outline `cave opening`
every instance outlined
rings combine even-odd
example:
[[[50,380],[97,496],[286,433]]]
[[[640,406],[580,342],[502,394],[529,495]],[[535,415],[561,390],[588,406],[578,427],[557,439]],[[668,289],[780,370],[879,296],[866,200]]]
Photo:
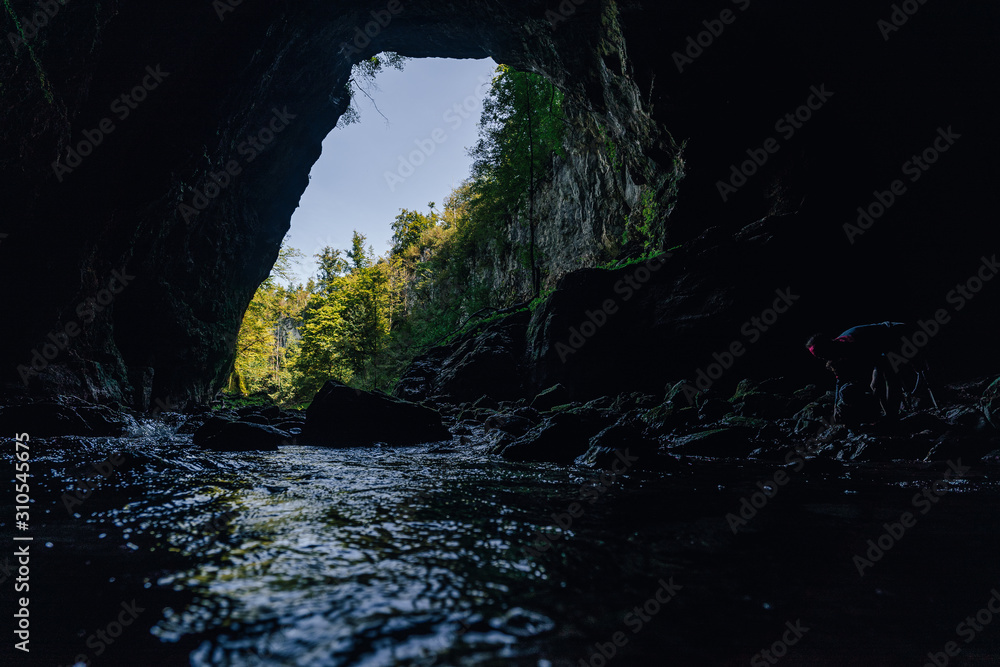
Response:
[[[474,149],[481,137],[484,106],[500,70],[492,59],[403,58],[394,54],[380,54],[355,66],[350,82],[351,104],[324,140],[322,153],[310,170],[309,183],[291,217],[290,226],[270,275],[261,283],[243,315],[236,341],[233,371],[226,383],[226,391],[238,396],[263,395],[292,404],[307,400],[325,380],[333,378],[368,389],[391,390],[406,363],[455,322],[441,310],[461,311],[466,304],[463,293],[430,305],[427,292],[440,291],[444,283],[453,283],[438,254],[457,264],[469,259],[454,252],[470,222],[459,200],[469,191]]]
[[[438,58],[406,59],[401,69],[388,68],[377,75],[372,90],[355,89],[353,106],[357,109],[357,121],[346,114],[324,140],[321,157],[312,165],[307,186],[292,217],[285,243],[302,251],[308,263],[325,248],[349,249],[354,229],[365,235],[378,256],[391,250],[391,222],[402,210],[424,209],[429,202],[441,206],[449,194],[468,178],[471,160],[467,152],[475,145],[483,100],[497,67],[493,59],[473,60]],[[297,275],[304,282],[315,273],[303,267]]]
[[[39,664],[246,665],[655,665],[669,653],[678,664],[871,664],[997,662],[1000,636],[980,631],[991,619],[999,536],[989,507],[1000,500],[1000,347],[995,344],[1000,287],[994,200],[1000,127],[982,89],[997,78],[1000,4],[868,2],[570,0],[340,0],[80,3],[51,0],[5,0],[0,17],[9,51],[0,68],[0,267],[9,284],[0,356],[0,432],[16,488],[0,525],[18,531],[16,640]],[[501,195],[530,192],[533,167],[481,182],[479,193],[506,206],[492,226],[459,225],[446,195],[469,171],[479,112],[464,107],[492,62],[539,78],[523,110],[553,144],[550,175],[518,208]],[[352,72],[394,53],[410,60],[402,72],[382,71],[378,91],[353,91],[363,123],[349,126]],[[315,262],[274,283],[286,243]],[[235,366],[249,391],[232,392]],[[540,122],[557,115],[564,135]]]

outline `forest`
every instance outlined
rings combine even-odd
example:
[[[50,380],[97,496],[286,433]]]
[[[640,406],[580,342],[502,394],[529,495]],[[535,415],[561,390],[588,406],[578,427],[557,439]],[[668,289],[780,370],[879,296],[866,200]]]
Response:
[[[499,65],[484,103],[477,144],[468,151],[473,162],[469,179],[448,195],[442,207],[431,201],[425,211],[404,209],[391,222],[392,248],[379,256],[363,234],[354,231],[351,248],[325,248],[313,258],[305,258],[299,250],[283,245],[271,274],[259,287],[247,310],[238,335],[234,368],[225,391],[231,397],[255,397],[291,407],[306,405],[327,379],[335,379],[358,389],[391,391],[409,362],[427,348],[453,338],[479,318],[511,305],[531,307],[542,297],[540,264],[534,241],[536,195],[541,185],[552,176],[553,160],[562,155],[565,126],[562,92],[539,76]],[[526,294],[501,290],[490,258],[496,254],[513,256],[530,289]],[[355,78],[363,87],[385,66],[402,67],[401,59],[391,56],[362,63]],[[293,263],[301,259],[315,260],[315,277],[304,284],[294,282]],[[516,248],[511,240],[511,225],[525,225],[529,242]],[[357,112],[353,109],[348,122],[357,122]]]

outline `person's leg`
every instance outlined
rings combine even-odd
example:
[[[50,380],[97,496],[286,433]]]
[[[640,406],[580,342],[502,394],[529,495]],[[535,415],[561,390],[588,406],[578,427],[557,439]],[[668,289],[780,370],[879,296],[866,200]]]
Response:
[[[872,372],[871,388],[881,408],[882,413],[889,418],[898,417],[900,405],[902,398],[902,389],[898,376],[880,362],[874,368]]]
[[[926,395],[929,400],[930,404],[937,408],[938,406],[929,375],[929,365],[925,355],[921,352],[913,361],[913,366],[918,378],[919,395]],[[915,389],[915,395],[918,393]]]

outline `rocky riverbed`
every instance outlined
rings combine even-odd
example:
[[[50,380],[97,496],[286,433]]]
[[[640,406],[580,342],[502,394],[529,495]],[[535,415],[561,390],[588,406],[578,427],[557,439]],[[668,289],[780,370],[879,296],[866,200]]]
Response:
[[[147,418],[70,401],[4,408],[0,420],[40,428],[46,423],[90,434],[31,436],[32,652],[28,664],[277,665],[599,665],[607,653],[623,665],[662,664],[664,654],[680,664],[770,664],[762,651],[791,665],[920,664],[952,642],[962,650],[949,664],[989,664],[1000,643],[984,622],[994,586],[1000,442],[991,423],[996,386],[982,380],[941,390],[942,409],[924,409],[896,423],[857,429],[825,424],[831,396],[809,386],[788,392],[779,381],[743,385],[732,399],[702,397],[692,406],[677,391],[660,398],[632,394],[578,404],[561,404],[558,388],[529,401],[444,407],[449,439],[418,445],[317,446],[299,442],[308,420],[302,413],[259,407]],[[7,502],[0,516],[7,531],[15,509]],[[229,435],[209,434],[221,424],[240,424]],[[13,441],[6,442],[3,464],[12,466]]]

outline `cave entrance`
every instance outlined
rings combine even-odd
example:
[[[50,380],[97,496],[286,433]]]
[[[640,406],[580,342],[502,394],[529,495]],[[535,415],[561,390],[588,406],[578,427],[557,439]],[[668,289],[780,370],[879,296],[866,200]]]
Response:
[[[304,253],[295,274],[304,283],[316,275],[316,258],[325,248],[350,249],[354,230],[364,235],[378,256],[388,253],[392,245],[391,224],[402,209],[425,212],[432,202],[440,211],[447,197],[468,177],[472,160],[467,151],[476,143],[483,102],[498,64],[491,59],[414,58],[405,60],[401,69],[387,67],[374,78],[374,86],[360,82],[355,85],[353,108],[357,115],[353,122],[348,113],[324,140],[322,155],[310,171],[310,183],[293,215],[286,245]]]
[[[448,205],[469,176],[473,160],[470,150],[479,140],[479,122],[498,65],[492,60],[421,58],[393,62],[391,54],[377,57],[384,64],[374,72],[357,65],[352,81],[353,105],[324,140],[322,154],[310,170],[309,185],[300,200],[273,271],[257,292],[245,313],[237,342],[234,370],[226,387],[231,394],[268,396],[287,405],[297,405],[315,393],[326,379],[337,379],[359,388],[391,390],[410,357],[456,323],[440,313],[440,300],[414,316],[415,302],[423,297],[413,285],[417,272],[433,273],[417,265],[435,253],[454,231]]]

